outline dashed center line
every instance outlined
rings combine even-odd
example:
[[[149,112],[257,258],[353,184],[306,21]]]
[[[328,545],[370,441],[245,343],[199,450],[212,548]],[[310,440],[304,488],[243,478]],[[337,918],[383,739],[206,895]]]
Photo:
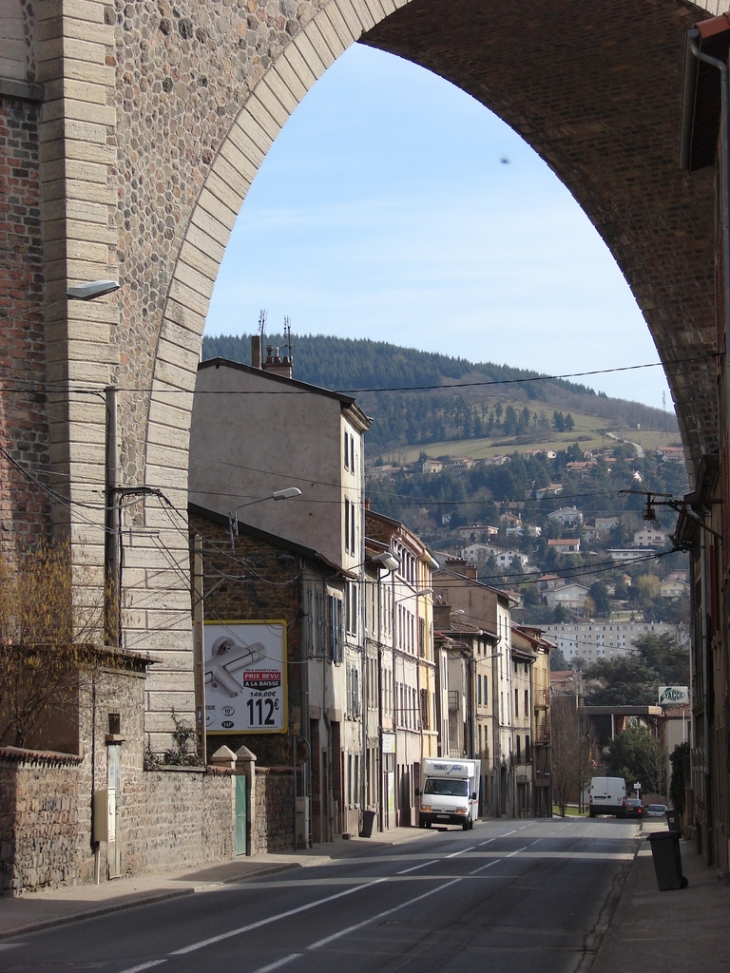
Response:
[[[427,866],[438,863],[439,859],[435,859],[430,861],[424,862],[406,869],[400,871],[395,874],[399,875],[404,875]]]

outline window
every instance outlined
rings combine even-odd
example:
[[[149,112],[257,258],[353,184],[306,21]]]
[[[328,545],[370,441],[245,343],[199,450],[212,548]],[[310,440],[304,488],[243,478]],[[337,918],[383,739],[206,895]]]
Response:
[[[518,690],[514,689],[514,694],[515,707],[514,716],[516,720],[519,716],[519,709],[518,694]]]
[[[330,636],[331,660],[335,663],[341,663],[343,658],[342,608],[342,604],[339,598],[329,595],[328,600]]]
[[[312,585],[307,585],[306,593],[307,611],[307,640],[308,654],[311,656],[315,655],[316,650],[315,645],[314,633],[313,596],[313,590]]]
[[[430,729],[429,708],[428,689],[420,689],[421,703],[421,720],[423,728],[427,730]]]
[[[529,713],[529,692],[526,688],[524,691],[524,714],[526,717]]]
[[[519,735],[516,735],[516,751],[517,763],[521,762],[521,739]]]
[[[354,436],[350,436],[350,469],[353,474],[355,473],[355,443]]]
[[[344,465],[345,469],[349,469],[348,463],[349,459],[349,436],[347,430],[345,430],[344,435]]]
[[[350,503],[349,498],[346,497],[344,507],[344,519],[345,541],[345,550],[348,554],[350,551]]]
[[[319,656],[323,655],[324,649],[324,639],[323,594],[319,589],[315,593],[315,621],[316,643],[316,655]]]
[[[356,550],[356,540],[355,517],[355,504],[351,502],[350,505],[350,517],[351,521],[350,534],[350,553],[355,554]]]
[[[482,704],[482,688],[481,675],[477,675],[477,704],[480,705]]]
[[[359,670],[355,667],[348,666],[347,671],[347,695],[348,715],[354,720],[360,716],[360,689]]]
[[[352,582],[348,582],[346,592],[346,618],[345,623],[348,634],[357,634],[357,613],[358,605],[357,601],[358,591],[357,584]]]
[[[526,735],[525,740],[525,762],[530,762],[530,737]]]

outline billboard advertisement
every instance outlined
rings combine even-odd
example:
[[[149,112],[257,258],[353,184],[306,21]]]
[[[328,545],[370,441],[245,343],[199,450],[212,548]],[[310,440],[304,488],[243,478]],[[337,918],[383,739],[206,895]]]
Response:
[[[286,652],[286,621],[242,621],[205,623],[204,630],[205,709],[207,733],[287,733]]]

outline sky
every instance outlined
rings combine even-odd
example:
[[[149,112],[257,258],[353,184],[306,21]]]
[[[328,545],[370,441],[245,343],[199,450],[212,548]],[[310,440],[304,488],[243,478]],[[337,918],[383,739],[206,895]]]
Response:
[[[641,314],[616,262],[570,193],[520,136],[474,99],[434,74],[392,55],[355,44],[326,72],[291,116],[265,159],[244,202],[224,257],[206,324],[207,335],[252,333],[263,309],[267,310],[267,332],[280,334],[285,316],[291,320],[296,369],[296,335],[320,334],[388,341],[402,346],[559,375],[656,363],[659,358]],[[576,379],[598,390],[660,408],[673,408],[661,367]]]

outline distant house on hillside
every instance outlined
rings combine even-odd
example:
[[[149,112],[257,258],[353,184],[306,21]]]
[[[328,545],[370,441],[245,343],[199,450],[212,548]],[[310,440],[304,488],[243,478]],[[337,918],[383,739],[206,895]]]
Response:
[[[595,527],[599,530],[609,530],[619,525],[619,516],[601,517],[596,516],[595,521]]]
[[[622,562],[634,561],[645,558],[656,552],[650,548],[630,548],[628,549],[607,549],[606,552],[611,560]]]
[[[684,462],[685,458],[684,449],[679,446],[664,446],[657,448],[656,452],[657,456],[663,461],[667,461]]]
[[[476,461],[472,458],[463,456],[461,457],[454,457],[448,464],[449,469],[455,472],[464,472],[473,468]]]
[[[498,534],[498,528],[487,524],[477,524],[458,528],[458,534],[460,539],[474,543],[484,535],[488,538]]]
[[[634,547],[645,548],[656,546],[657,547],[663,547],[667,543],[668,535],[666,531],[660,528],[646,526],[634,533],[633,540]]]
[[[553,549],[559,554],[575,554],[580,552],[580,538],[568,538],[564,539],[548,539],[548,546]]]
[[[437,460],[428,458],[422,462],[422,474],[437,474],[443,472],[443,463]]]
[[[542,597],[544,602],[548,607],[553,609],[559,605],[571,611],[582,611],[589,593],[589,587],[576,582],[565,584],[545,592]]]
[[[660,588],[661,597],[669,599],[679,598],[684,594],[689,592],[690,586],[686,581],[678,580],[666,580],[661,583]]]
[[[574,506],[569,507],[563,507],[547,515],[549,519],[558,522],[567,527],[573,527],[580,526],[583,521],[583,514]]]
[[[551,483],[546,486],[536,489],[535,494],[537,501],[545,498],[557,496],[563,492],[563,486],[559,483]]]
[[[563,581],[561,577],[555,574],[544,574],[539,576],[538,581],[541,591],[551,590],[561,585]]]
[[[593,459],[582,461],[574,461],[566,463],[566,471],[575,473],[579,473],[582,477],[593,467],[597,465],[597,460]]]

